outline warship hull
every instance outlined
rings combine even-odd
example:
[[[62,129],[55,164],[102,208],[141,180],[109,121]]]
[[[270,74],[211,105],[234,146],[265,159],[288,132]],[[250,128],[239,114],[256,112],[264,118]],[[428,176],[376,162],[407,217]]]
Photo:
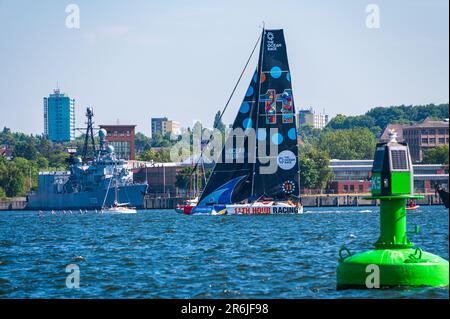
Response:
[[[56,193],[40,193],[28,195],[27,209],[34,210],[49,210],[72,209],[101,209],[106,195],[107,189],[99,189],[95,190],[73,193],[64,193],[60,194]],[[120,187],[118,191],[118,202],[129,203],[129,206],[140,208],[144,208],[144,195],[146,191],[147,184],[134,184]],[[114,190],[109,190],[108,195],[105,202],[105,206],[113,206],[115,198]]]

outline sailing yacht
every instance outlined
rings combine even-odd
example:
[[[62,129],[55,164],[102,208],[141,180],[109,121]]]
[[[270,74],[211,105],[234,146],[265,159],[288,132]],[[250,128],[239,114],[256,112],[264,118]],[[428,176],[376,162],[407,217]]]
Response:
[[[283,30],[263,30],[261,37],[258,64],[232,127],[234,132],[228,136],[227,141],[202,193],[197,205],[191,210],[191,214],[210,214],[214,215],[233,214],[297,214],[303,212],[300,198],[297,131],[296,126],[294,101],[292,92],[291,79]],[[275,170],[267,174],[267,165],[276,160]],[[238,140],[245,141],[238,148]],[[277,154],[271,153],[274,148]],[[251,139],[251,129],[254,134]]]
[[[114,187],[115,190],[114,195],[115,193],[114,201],[113,205],[110,207],[105,206],[106,199],[110,188],[111,182],[113,178],[111,178],[105,197],[102,207],[101,213],[125,214],[132,214],[137,213],[136,209],[132,207],[128,207],[129,203],[119,203],[118,193],[119,189],[118,182],[117,183],[117,178],[118,177],[114,178],[115,184]]]

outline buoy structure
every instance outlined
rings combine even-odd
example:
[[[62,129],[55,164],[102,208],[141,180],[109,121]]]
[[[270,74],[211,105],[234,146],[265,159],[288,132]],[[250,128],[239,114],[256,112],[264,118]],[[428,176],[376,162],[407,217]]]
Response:
[[[380,235],[374,246],[374,250],[353,254],[345,246],[340,249],[337,271],[337,289],[368,288],[380,288],[404,286],[449,286],[449,265],[448,261],[438,256],[424,251],[419,247],[410,242],[407,236],[406,201],[412,199],[424,198],[414,194],[414,184],[412,163],[407,143],[398,142],[396,132],[392,130],[389,135],[390,141],[377,144],[372,170],[372,183],[371,188],[372,196],[367,199],[375,199],[380,201]]]

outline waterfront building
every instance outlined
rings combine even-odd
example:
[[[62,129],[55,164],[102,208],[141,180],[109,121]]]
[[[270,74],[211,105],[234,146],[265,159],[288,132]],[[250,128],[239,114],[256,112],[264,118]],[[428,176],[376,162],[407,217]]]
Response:
[[[176,185],[176,177],[185,167],[193,167],[199,160],[199,155],[187,158],[181,162],[160,163],[141,161],[128,161],[127,165],[130,170],[132,170],[135,181],[148,183],[148,188],[147,192],[150,197],[173,197],[182,194],[186,195],[187,189],[178,189]],[[203,164],[199,164],[201,168],[198,175],[201,175],[203,169],[209,170],[213,168],[215,163],[203,157]]]
[[[115,150],[116,156],[121,159],[130,160],[135,160],[135,129],[136,125],[100,125],[100,128],[105,129],[107,132],[106,140],[108,144],[113,146]]]
[[[438,146],[449,144],[449,121],[434,121],[427,118],[421,123],[403,128],[403,134],[404,140],[408,143],[410,150],[413,163],[414,162],[421,162],[423,159],[423,154],[425,150]]]
[[[371,191],[371,175],[373,160],[335,160],[330,160],[330,167],[334,176],[329,186],[328,192],[337,194],[352,193],[367,193]],[[414,182],[415,192],[422,193],[433,193],[436,184],[448,185],[448,166],[441,164],[413,164],[414,176]]]
[[[300,110],[299,111],[297,115],[298,119],[297,120],[298,125],[309,125],[313,127],[313,128],[322,129],[328,124],[329,120],[329,116],[325,114],[316,113],[311,107],[310,109],[306,109]]]
[[[138,168],[133,170],[135,181],[143,182],[147,181],[148,185],[147,193],[152,197],[162,196],[163,197],[173,197],[177,195],[177,189],[175,185],[176,181],[176,177],[183,167],[180,163],[150,163]]]
[[[75,139],[75,100],[60,92],[59,88],[54,90],[54,92],[47,97],[44,97],[43,105],[44,117],[44,135],[50,140],[54,142],[67,142]]]
[[[128,163],[129,167],[133,171],[136,182],[143,182],[147,181],[149,187],[148,191],[151,197],[166,196],[175,196],[180,194],[180,190],[176,186],[176,175],[185,167],[192,166],[195,161],[191,159],[187,159],[183,162],[177,163],[159,163],[136,161],[131,161]],[[330,161],[329,165],[334,175],[327,188],[322,192],[333,194],[347,194],[370,193],[371,189],[371,173],[373,164],[373,160],[337,160],[335,159]],[[420,193],[434,193],[435,189],[435,185],[440,184],[444,186],[448,185],[448,166],[440,164],[413,164],[414,174],[414,182],[415,192]],[[303,194],[310,193],[320,193],[320,190],[301,189]],[[213,163],[205,163],[205,169],[214,167]]]
[[[162,129],[163,135],[168,134],[170,134],[171,138],[177,138],[180,134],[181,136],[181,125],[179,122],[171,120],[167,120],[162,123],[163,124],[163,128]]]
[[[171,138],[175,138],[181,135],[181,125],[180,123],[176,121],[170,120],[166,117],[161,117],[163,118],[152,118],[151,121],[151,128],[152,136],[153,138],[154,134],[159,134],[163,136],[167,134],[170,134]]]
[[[165,117],[161,117],[163,118],[152,118],[151,121],[151,129],[152,136],[153,138],[155,134],[165,135],[163,133],[163,123],[169,120]]]
[[[423,122],[414,125],[396,124],[389,124],[383,132],[380,138],[381,143],[388,140],[388,134],[391,129],[396,129],[398,137],[397,140],[407,142],[410,150],[411,156],[413,162],[421,162],[423,159],[423,154],[425,150],[438,146],[449,144],[449,119],[442,121],[431,120],[430,118],[426,118]]]

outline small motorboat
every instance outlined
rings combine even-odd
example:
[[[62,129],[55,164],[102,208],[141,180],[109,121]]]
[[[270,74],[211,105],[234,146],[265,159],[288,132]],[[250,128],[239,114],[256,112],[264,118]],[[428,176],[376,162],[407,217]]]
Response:
[[[406,206],[406,210],[414,210],[420,207],[420,206],[416,204],[414,200],[411,199],[407,204]]]
[[[188,200],[183,204],[180,204],[176,205],[175,211],[178,213],[183,213],[188,215],[191,213],[192,209],[192,208],[196,206],[198,202],[198,197],[196,197],[196,198]]]

